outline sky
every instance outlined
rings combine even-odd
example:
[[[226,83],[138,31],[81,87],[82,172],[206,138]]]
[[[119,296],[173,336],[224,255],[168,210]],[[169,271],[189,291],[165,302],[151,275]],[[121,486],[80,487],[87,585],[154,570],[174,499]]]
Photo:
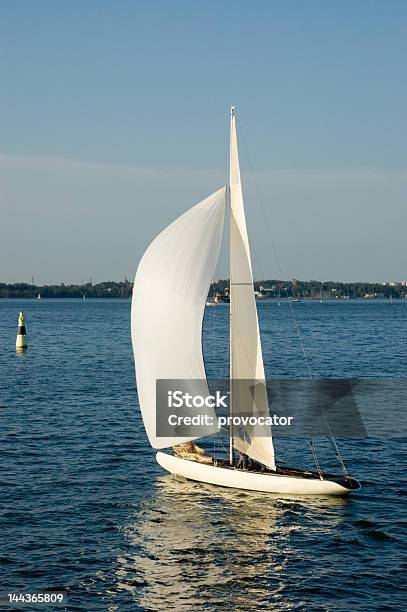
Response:
[[[150,242],[173,218],[228,182],[229,107],[236,104],[243,187],[255,277],[380,282],[407,279],[407,135],[406,124],[407,4],[403,1],[298,0],[114,1],[3,0],[0,4],[0,282],[30,281],[33,275],[37,284],[133,279],[141,255]],[[222,256],[217,275],[227,277],[226,257]]]

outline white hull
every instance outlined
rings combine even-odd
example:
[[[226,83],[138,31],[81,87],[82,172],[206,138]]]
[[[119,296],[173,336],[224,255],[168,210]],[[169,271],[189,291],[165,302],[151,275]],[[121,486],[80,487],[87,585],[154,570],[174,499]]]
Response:
[[[158,464],[170,473],[192,480],[220,486],[255,491],[282,494],[315,495],[346,495],[357,488],[350,489],[332,480],[315,478],[305,478],[294,475],[290,476],[266,473],[258,473],[224,467],[203,464],[164,453],[158,452],[156,456]]]

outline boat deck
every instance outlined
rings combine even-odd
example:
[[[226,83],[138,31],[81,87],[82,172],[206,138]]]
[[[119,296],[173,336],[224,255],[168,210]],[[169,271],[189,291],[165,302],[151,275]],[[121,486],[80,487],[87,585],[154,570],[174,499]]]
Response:
[[[322,479],[318,472],[316,472],[299,468],[276,466],[276,472],[266,467],[237,468],[236,466],[231,466],[227,460],[221,459],[214,459],[213,466],[225,469],[235,470],[257,474],[291,477],[307,479],[328,480],[337,483],[350,490],[356,490],[360,488],[360,484],[352,478],[341,475],[322,472]]]

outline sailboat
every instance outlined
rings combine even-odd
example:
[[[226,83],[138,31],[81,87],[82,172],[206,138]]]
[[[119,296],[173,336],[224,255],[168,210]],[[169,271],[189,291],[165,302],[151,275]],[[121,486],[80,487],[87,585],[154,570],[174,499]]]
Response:
[[[281,467],[276,464],[271,427],[264,423],[235,428],[232,419],[229,431],[229,459],[204,456],[193,443],[197,436],[157,436],[157,406],[156,381],[164,380],[202,381],[208,390],[202,346],[202,326],[208,291],[214,275],[222,240],[225,212],[229,211],[230,287],[230,332],[229,337],[231,394],[230,399],[230,413],[232,417],[249,412],[255,416],[269,415],[269,409],[253,281],[253,277],[240,174],[236,126],[236,111],[232,106],[230,121],[230,185],[222,188],[188,210],[159,234],[146,250],[138,267],[133,288],[131,326],[138,396],[145,429],[151,446],[157,450],[156,461],[169,473],[195,481],[226,487],[279,494],[320,495],[345,495],[360,488],[360,484],[349,476],[343,463],[344,475],[324,474],[316,461],[317,471]],[[236,461],[236,451],[253,465],[249,470],[243,461]],[[245,380],[255,382],[254,388],[235,384]],[[193,452],[181,454],[176,450],[189,445]],[[172,447],[174,451],[161,452]]]

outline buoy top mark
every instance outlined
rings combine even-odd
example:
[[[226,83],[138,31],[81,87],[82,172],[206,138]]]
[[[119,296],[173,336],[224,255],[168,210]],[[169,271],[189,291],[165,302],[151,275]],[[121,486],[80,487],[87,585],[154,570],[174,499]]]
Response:
[[[25,322],[25,316],[23,312],[24,311],[20,311],[18,321],[18,325],[20,326],[24,326]]]

